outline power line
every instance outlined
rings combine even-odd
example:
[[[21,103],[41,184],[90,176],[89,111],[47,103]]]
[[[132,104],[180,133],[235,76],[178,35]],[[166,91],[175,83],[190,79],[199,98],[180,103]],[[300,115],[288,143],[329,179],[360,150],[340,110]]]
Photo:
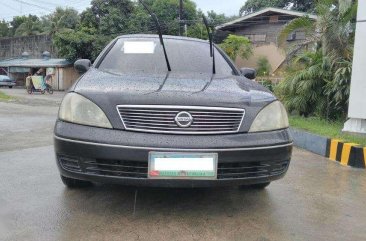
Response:
[[[29,0],[33,2],[39,2],[37,3],[49,5],[56,7],[60,5],[58,4],[57,4],[50,2],[39,0]]]
[[[30,13],[32,14],[39,15],[45,15],[54,12],[55,10],[48,7],[41,6],[41,5],[28,2],[26,2],[23,0],[12,0],[19,3],[22,5],[23,4],[40,9],[37,11],[38,10],[26,9],[29,11],[25,11],[25,13],[24,14],[22,10],[17,9],[10,5],[5,3],[0,3],[2,4],[10,9],[11,9],[17,13],[13,14],[2,15],[1,18],[5,19],[9,19],[10,17],[19,16]],[[69,2],[68,6],[74,8],[79,11],[84,10],[81,7],[89,1],[90,3],[90,0],[80,0],[76,1],[67,1]],[[42,2],[46,5],[46,1],[38,0],[29,0],[31,1],[35,1]],[[47,3],[54,5],[56,8],[58,5],[54,3]],[[61,4],[60,7],[62,7]],[[6,20],[9,21],[11,20]]]
[[[17,12],[19,12],[19,9],[17,9],[5,3],[0,3],[3,5],[4,5],[9,8]]]
[[[179,3],[179,20],[180,24],[179,29],[179,35],[182,36],[182,27],[183,21],[182,23],[183,17],[183,0],[180,0]]]
[[[19,2],[19,3],[34,7],[41,8],[39,9],[45,10],[45,9],[49,11],[54,11],[50,9],[39,5],[23,1],[24,0],[12,0],[18,2]]]

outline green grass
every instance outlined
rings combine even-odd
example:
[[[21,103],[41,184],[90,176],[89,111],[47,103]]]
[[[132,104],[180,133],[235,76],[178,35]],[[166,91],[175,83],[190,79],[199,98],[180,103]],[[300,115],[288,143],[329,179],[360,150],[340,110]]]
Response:
[[[289,116],[290,126],[295,128],[300,129],[319,135],[335,139],[339,139],[346,142],[355,143],[359,144],[366,147],[366,137],[358,136],[342,133],[344,122],[339,121],[331,122],[315,117],[306,118],[298,116]]]
[[[4,93],[0,91],[0,101],[8,101],[14,99],[10,96],[9,96]]]

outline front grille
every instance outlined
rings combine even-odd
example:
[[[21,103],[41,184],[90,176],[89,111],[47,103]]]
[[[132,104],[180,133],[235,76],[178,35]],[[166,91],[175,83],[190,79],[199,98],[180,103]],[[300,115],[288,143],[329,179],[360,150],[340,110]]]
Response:
[[[283,174],[287,169],[289,165],[289,161],[273,161],[269,162],[247,162],[225,163],[218,163],[218,179],[229,179],[250,178],[255,178],[266,177]]]
[[[245,109],[210,107],[178,106],[117,106],[120,116],[126,130],[144,132],[180,134],[211,134],[234,133],[238,132],[245,115]],[[190,123],[187,127],[187,121],[184,123],[180,123],[177,119],[178,114],[180,115],[183,113],[187,118],[187,114],[191,116]]]
[[[84,163],[85,167],[85,172],[89,174],[95,174],[99,175],[119,177],[132,178],[147,178],[148,168],[148,162],[123,161],[119,160],[107,160],[97,159],[92,161],[87,161]]]

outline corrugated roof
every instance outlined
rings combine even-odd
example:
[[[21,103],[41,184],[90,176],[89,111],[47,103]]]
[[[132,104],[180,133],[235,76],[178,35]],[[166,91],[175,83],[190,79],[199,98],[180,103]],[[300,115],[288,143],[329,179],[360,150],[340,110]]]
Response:
[[[15,58],[17,59],[12,59],[4,60],[0,61],[0,67],[64,67],[72,65],[73,64],[69,61],[65,59],[56,59],[52,58],[48,59],[33,59]]]
[[[272,12],[298,17],[302,17],[307,16],[311,19],[317,20],[317,16],[312,14],[296,11],[269,7],[258,11],[244,16],[237,19],[221,25],[216,27],[218,30],[237,24],[241,22],[244,22],[251,19],[268,12]]]

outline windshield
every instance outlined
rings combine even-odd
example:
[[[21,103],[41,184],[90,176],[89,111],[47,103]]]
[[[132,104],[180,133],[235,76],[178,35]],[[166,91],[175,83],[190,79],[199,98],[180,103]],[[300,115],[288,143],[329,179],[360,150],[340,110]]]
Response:
[[[116,74],[137,73],[159,74],[167,72],[167,67],[162,46],[157,38],[126,38],[118,40],[111,50],[102,61],[98,69]],[[164,39],[169,60],[171,65],[172,71],[183,72],[212,73],[212,68],[213,64],[210,55],[210,47],[208,43],[186,40],[168,39]],[[215,50],[216,70],[216,74],[228,75],[232,75],[234,71],[219,51]]]

